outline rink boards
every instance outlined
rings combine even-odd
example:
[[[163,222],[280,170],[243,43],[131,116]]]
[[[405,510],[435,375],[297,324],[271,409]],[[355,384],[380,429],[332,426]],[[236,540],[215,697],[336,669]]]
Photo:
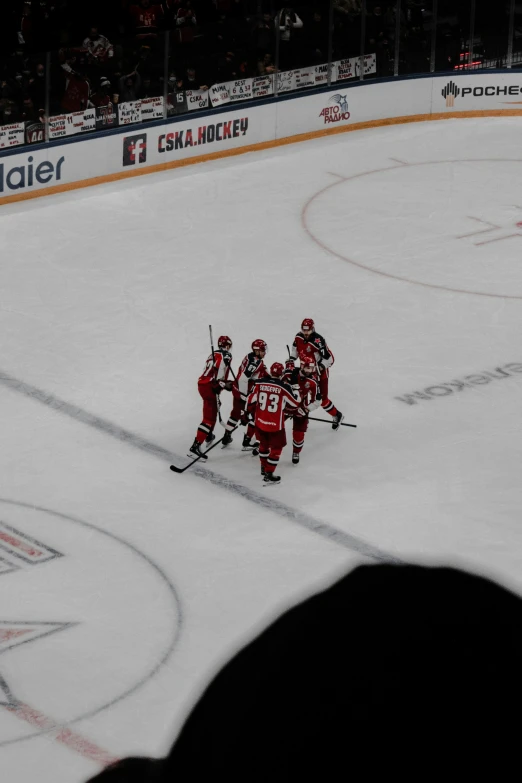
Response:
[[[0,204],[61,192],[214,159],[296,142],[326,135],[389,124],[468,117],[522,114],[522,79],[518,73],[477,71],[433,77],[429,76],[377,82],[354,82],[341,87],[256,103],[244,103],[233,109],[216,110],[142,125],[130,125],[120,129],[28,148],[22,152],[0,151]]]

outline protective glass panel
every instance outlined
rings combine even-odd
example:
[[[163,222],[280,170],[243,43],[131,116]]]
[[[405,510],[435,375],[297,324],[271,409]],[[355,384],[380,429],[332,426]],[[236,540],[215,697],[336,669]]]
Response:
[[[380,77],[379,78],[394,76],[396,46],[397,42],[397,24],[398,10],[396,0],[383,0],[383,2],[367,2],[367,11],[365,21],[365,38],[364,53],[365,57],[364,78]]]
[[[483,0],[476,0],[474,35],[473,59],[481,63],[481,67],[488,68],[506,68],[509,31],[509,18],[510,4],[502,2],[490,3]]]
[[[465,30],[469,30],[470,12],[470,1],[466,0],[457,4],[452,0],[437,0],[437,13],[435,21],[436,30],[435,57],[434,67],[435,71],[454,71],[462,64],[461,56],[465,49],[463,45],[463,35]],[[464,8],[458,8],[464,4]]]
[[[332,45],[333,53],[332,57],[333,63],[332,72],[336,82],[347,82],[360,78],[360,69],[362,49],[361,32],[361,26],[366,10],[366,1],[356,0],[333,0],[333,36]]]
[[[405,0],[401,3],[400,26],[400,43],[398,63],[398,75],[426,73],[430,71],[432,31],[435,22],[433,11],[433,0]]]
[[[310,5],[283,6],[279,8],[275,18],[276,28],[276,63],[278,67],[275,87],[277,94],[292,92],[325,85],[328,81],[329,37],[329,23],[331,11],[328,3]]]

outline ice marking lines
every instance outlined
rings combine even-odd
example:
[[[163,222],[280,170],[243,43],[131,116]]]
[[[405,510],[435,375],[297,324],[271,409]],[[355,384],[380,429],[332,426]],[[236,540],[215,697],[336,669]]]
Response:
[[[506,233],[489,238],[484,240],[471,242],[476,246],[480,246],[512,238],[522,238],[522,221],[519,220],[511,226],[511,230],[514,227],[519,230],[514,233]],[[479,218],[468,216],[468,219],[473,220],[479,223],[490,226],[489,228],[483,229],[457,236],[456,239],[462,239],[469,238],[499,230],[502,231],[502,227]]]
[[[46,562],[62,555],[55,550],[39,542],[0,520],[0,549],[3,549],[9,556],[13,556],[22,560],[28,564],[35,565]],[[2,569],[0,563],[0,573],[5,573]]]
[[[206,468],[195,466],[192,470],[193,474],[219,487],[239,496],[331,541],[350,550],[376,561],[401,562],[398,558],[392,556],[379,548],[357,537],[338,529],[331,525],[275,499],[266,496]],[[75,420],[87,425],[131,446],[161,459],[168,463],[183,461],[180,456],[102,418],[94,415],[43,390],[31,385],[0,370],[0,384]]]
[[[91,741],[50,718],[39,711],[22,702],[15,700],[6,706],[7,710],[30,725],[39,729],[39,733],[45,733],[53,736],[55,740],[84,757],[95,762],[105,768],[119,759]],[[2,683],[0,679],[0,688]]]
[[[467,389],[480,385],[488,384],[492,381],[514,377],[512,373],[522,373],[522,363],[510,363],[496,368],[492,371],[483,371],[480,373],[468,375],[461,379],[455,379],[451,381],[427,387],[421,391],[415,391],[393,398],[409,405],[415,405],[424,400],[432,400],[436,398],[449,396]]]
[[[122,559],[126,561],[126,568],[135,573],[138,567],[145,570],[159,599],[158,582],[162,585],[163,614],[164,618],[152,655],[145,655],[137,661],[131,674],[124,683],[118,683],[113,693],[107,693],[107,688],[100,688],[87,708],[80,692],[66,708],[67,716],[58,721],[45,713],[45,708],[18,699],[16,679],[23,683],[24,696],[30,695],[30,684],[23,678],[32,671],[30,656],[8,679],[0,666],[0,707],[7,710],[15,717],[33,727],[32,734],[22,727],[19,734],[0,739],[0,747],[20,742],[45,734],[80,754],[102,764],[109,763],[114,758],[94,743],[67,728],[77,721],[93,717],[132,695],[160,671],[172,654],[179,639],[183,624],[183,613],[176,589],[161,568],[133,545],[104,529],[75,517],[32,504],[1,498],[2,516],[7,516],[11,509],[21,510],[36,519],[38,530],[42,530],[46,522],[54,527],[71,524],[78,526],[75,537],[68,537],[69,545],[83,552],[82,543],[87,535],[92,546],[94,532],[100,536],[98,551],[106,552],[109,558],[114,557],[110,550],[115,547],[122,567]],[[83,626],[84,632],[82,637],[85,650],[81,664],[74,658],[70,662],[73,672],[65,673],[66,678],[74,675],[74,666],[82,665],[82,677],[89,675],[86,667],[91,659],[88,647],[97,648],[105,643],[99,626],[90,638],[89,618],[84,621],[80,610],[79,622],[71,622],[69,618],[53,618],[54,622],[26,617],[25,604],[20,604],[19,613],[23,616],[12,619],[17,606],[14,592],[9,618],[0,618],[0,654],[16,658],[18,648],[68,629],[68,634]],[[67,556],[59,560],[62,572],[59,589],[84,589],[74,567],[67,572],[62,569]],[[130,625],[128,620],[110,616],[105,626],[112,634],[118,622],[120,630],[125,630],[127,642],[129,638],[136,639],[135,616]],[[61,668],[47,687],[60,690]],[[94,668],[90,682],[95,688],[99,671]],[[19,562],[19,568],[32,569],[34,564]],[[51,569],[55,566],[48,559],[46,567]],[[24,541],[35,541],[24,533]],[[149,649],[148,641],[142,649]],[[10,576],[1,576],[8,582]],[[118,600],[111,606],[118,607]],[[45,546],[47,552],[54,551]]]
[[[311,206],[333,188],[346,185],[365,177],[388,174],[406,168],[452,164],[497,163],[522,163],[522,159],[480,158],[438,160],[409,163],[396,158],[387,158],[397,164],[344,176],[330,172],[326,173],[336,177],[336,181],[332,182],[316,191],[305,203],[301,210],[301,226],[311,240],[326,253],[355,267],[380,276],[422,287],[455,293],[501,299],[521,300],[522,296],[508,293],[495,293],[427,282],[372,266],[370,262],[356,260],[332,246],[330,235],[324,238],[312,227]],[[518,230],[514,234],[512,225],[509,233],[497,234],[472,244],[484,245],[510,238],[522,237],[522,221],[513,225]],[[480,230],[481,234],[502,230],[502,227],[468,215],[467,217],[490,227]],[[460,240],[475,236],[479,231],[453,237]]]

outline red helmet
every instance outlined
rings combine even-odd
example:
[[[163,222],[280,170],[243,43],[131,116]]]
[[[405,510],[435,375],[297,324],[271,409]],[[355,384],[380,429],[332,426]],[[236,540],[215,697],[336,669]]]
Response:
[[[312,333],[315,329],[315,325],[313,319],[309,318],[305,318],[302,322],[301,327],[301,331],[312,331]]]
[[[271,365],[270,370],[270,375],[277,378],[281,377],[284,373],[285,369],[283,365],[279,362],[276,362]]]
[[[312,372],[315,370],[315,362],[313,358],[305,353],[300,353],[300,367],[301,371],[308,370]]]
[[[220,336],[218,340],[218,348],[223,349],[230,350],[232,347],[232,341],[228,336],[224,335],[225,336]]]
[[[257,339],[255,340],[254,340],[251,347],[253,351],[257,350],[262,351],[265,353],[267,352],[267,345],[265,341],[261,339]]]

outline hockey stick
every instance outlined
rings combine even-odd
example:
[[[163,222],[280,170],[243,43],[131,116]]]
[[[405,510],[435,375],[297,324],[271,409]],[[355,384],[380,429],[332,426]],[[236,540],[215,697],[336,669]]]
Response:
[[[218,419],[221,426],[225,428],[226,426],[223,421],[221,414],[221,402],[220,398],[219,393],[216,393],[216,399],[218,411]],[[215,370],[215,354],[214,350],[213,339],[212,327],[213,326],[209,325],[209,329],[211,348],[213,367]]]
[[[309,420],[325,423],[331,424],[331,421],[309,416]],[[345,426],[355,428],[358,426],[354,424],[344,423],[342,421],[340,426]]]
[[[215,363],[214,350],[213,345],[212,328],[210,324],[209,326],[210,335],[212,354],[213,360],[213,364]],[[235,382],[237,379],[231,365],[229,365],[228,368]]]
[[[203,457],[197,457],[182,469],[174,465],[170,465],[171,470],[176,473],[182,473],[189,468],[196,462],[200,460]],[[216,441],[204,452],[205,455],[214,448],[221,443],[224,437]],[[234,432],[238,425],[237,426],[229,432]]]

